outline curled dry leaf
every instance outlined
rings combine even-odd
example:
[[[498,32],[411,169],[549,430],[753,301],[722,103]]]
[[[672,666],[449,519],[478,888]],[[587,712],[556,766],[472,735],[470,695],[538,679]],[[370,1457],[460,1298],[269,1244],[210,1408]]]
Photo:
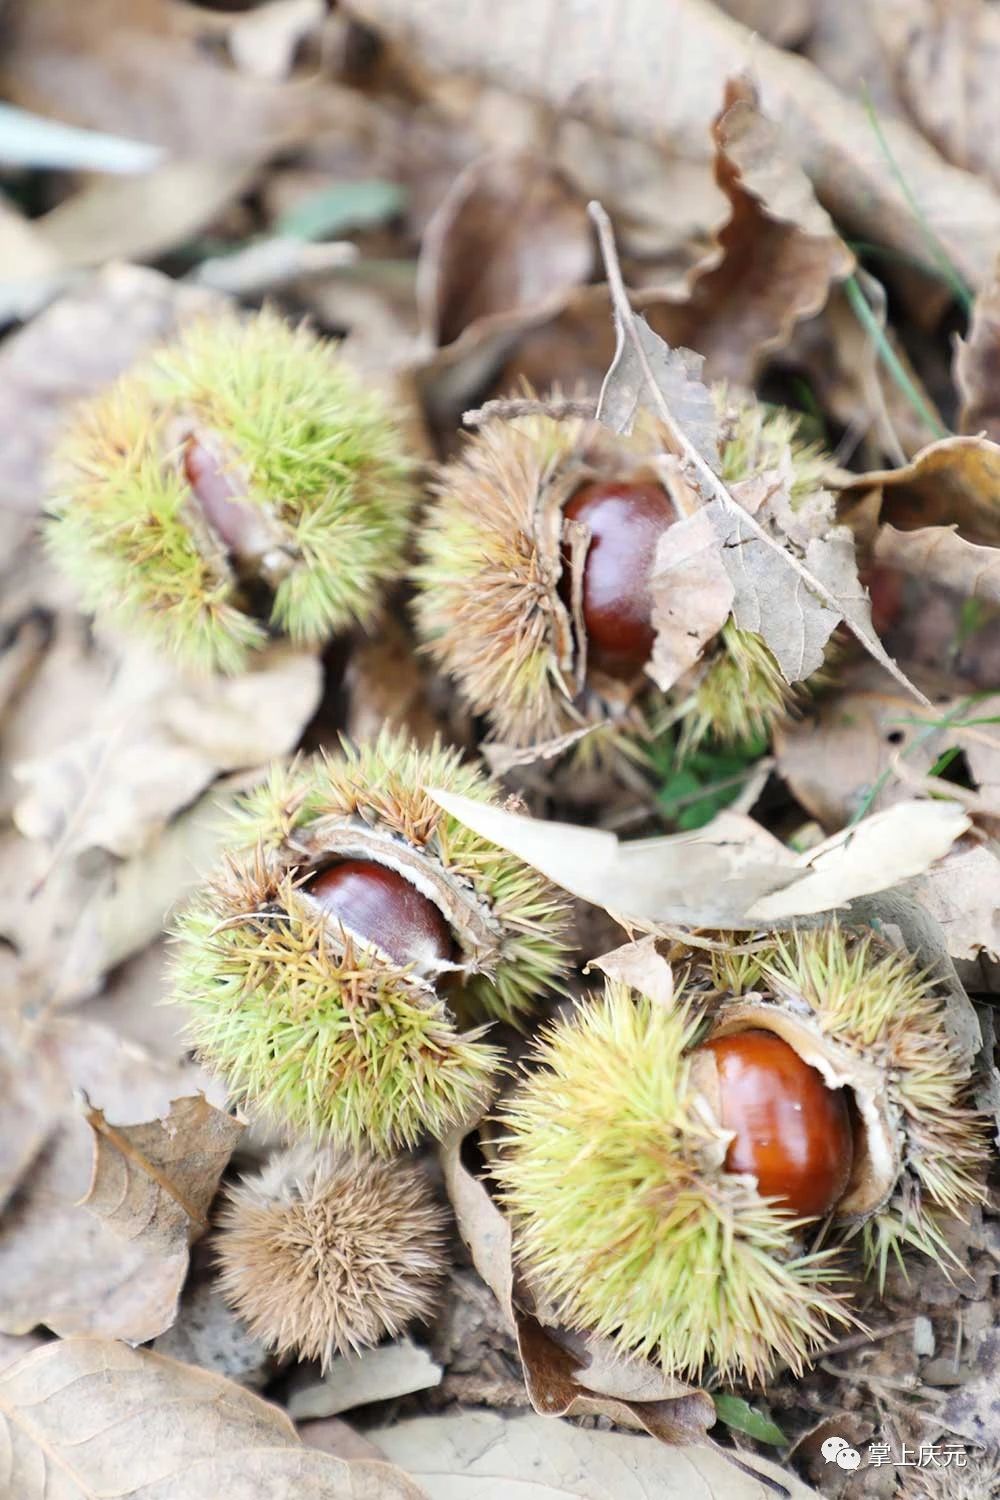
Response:
[[[118,1212],[107,1200],[107,1163],[99,1176],[99,1201],[107,1212],[89,1212],[81,1203],[91,1175],[93,1133],[77,1101],[83,1091],[116,1122],[158,1116],[177,1094],[208,1087],[222,1103],[218,1088],[190,1063],[166,1066],[101,1026],[72,1016],[51,1023],[37,1035],[29,1030],[13,1041],[26,1076],[51,1079],[53,1101],[44,1142],[26,1169],[0,1221],[0,1329],[20,1334],[42,1323],[61,1335],[86,1332],[140,1343],[158,1335],[172,1322],[188,1266],[187,1222],[168,1232],[159,1195],[138,1191],[147,1208],[156,1207],[160,1223],[144,1228],[131,1211],[139,1206],[135,1190]],[[22,1141],[37,1136],[37,1124],[29,1118],[9,1120],[12,1137]]]
[[[714,127],[717,181],[731,203],[730,217],[715,234],[716,246],[691,272],[683,294],[646,304],[650,324],[669,344],[696,347],[705,357],[708,376],[750,386],[764,355],[786,345],[796,323],[817,313],[826,302],[832,285],[850,274],[856,261],[816,198],[808,178],[795,159],[779,128],[760,112],[755,86],[745,77],[728,83],[724,108]]]
[[[670,1006],[674,997],[674,983],[671,965],[658,954],[655,936],[649,935],[638,941],[631,942],[592,960],[587,968],[598,968],[611,979],[625,983],[663,1006]]]
[[[624,1359],[599,1338],[581,1338],[546,1324],[533,1306],[532,1292],[514,1274],[511,1226],[481,1181],[470,1173],[461,1160],[462,1130],[442,1142],[441,1157],[445,1182],[460,1233],[484,1282],[489,1286],[516,1334],[527,1391],[536,1413],[551,1416],[603,1415],[622,1425],[641,1428],[670,1446],[702,1441],[715,1420],[714,1405],[706,1394],[672,1378],[647,1361]]]
[[[994,841],[983,845],[963,839],[946,857],[917,880],[912,887],[914,896],[942,928],[950,955],[957,961],[971,961],[983,958],[1000,963],[1000,851]]]
[[[639,405],[654,411],[681,466],[686,485],[699,497],[717,535],[718,554],[733,588],[733,617],[737,625],[760,635],[772,651],[785,677],[793,683],[815,673],[823,663],[825,644],[841,620],[875,659],[920,701],[924,698],[887,654],[872,626],[870,602],[858,578],[853,538],[846,528],[832,525],[832,509],[819,502],[796,514],[789,501],[790,462],[731,490],[720,477],[719,440],[711,394],[700,379],[701,359],[685,350],[671,350],[631,308],[619,267],[610,223],[600,205],[592,204],[611,290],[617,334],[616,355],[602,388],[598,416],[618,431],[627,430]]]
[[[289,1419],[276,1407],[227,1380],[150,1352],[95,1338],[74,1338],[49,1344],[0,1373],[0,1413],[6,1493],[20,1500],[87,1500],[97,1494],[118,1500],[200,1500],[221,1495],[229,1500],[309,1500],[427,1500],[426,1492],[399,1470],[384,1462],[347,1462],[301,1444]]]
[[[924,447],[906,466],[845,477],[839,487],[849,496],[880,488],[882,496],[881,520],[907,531],[930,526],[954,525],[966,540],[986,545],[1000,545],[1000,445],[979,436],[961,436],[944,439]]]
[[[1000,728],[985,721],[1000,714],[1000,697],[960,695],[953,681],[936,693],[933,710],[917,710],[881,675],[869,670],[856,674],[837,695],[822,701],[805,720],[784,726],[776,738],[776,765],[803,806],[827,829],[843,828],[869,802],[880,809],[914,796],[914,783],[927,774],[943,752],[956,748],[962,750],[976,786],[986,798],[995,797],[1000,785]]]
[[[436,789],[428,789],[436,802],[479,834],[518,855],[568,892],[603,908],[628,925],[655,930],[658,924],[744,928],[789,922],[794,917],[835,910],[858,896],[885,889],[921,873],[945,853],[969,826],[969,819],[955,803],[909,801],[869,818],[802,855],[794,854],[749,818],[723,814],[696,832],[622,843],[611,832],[527,817]]]
[[[453,1500],[474,1494],[480,1500],[506,1500],[523,1488],[529,1489],[532,1500],[607,1500],[691,1500],[692,1495],[719,1500],[760,1500],[777,1495],[787,1500],[815,1500],[817,1493],[780,1466],[755,1455],[745,1463],[707,1445],[672,1449],[652,1444],[648,1437],[636,1434],[591,1430],[529,1414],[507,1417],[477,1410],[413,1419],[374,1429],[369,1435],[389,1458],[403,1466],[423,1487],[430,1500]]]
[[[88,1105],[86,1119],[94,1133],[94,1159],[91,1183],[81,1204],[124,1239],[169,1258],[208,1228],[207,1212],[244,1126],[200,1095],[172,1100],[166,1118],[135,1124],[110,1125],[102,1110]]]
[[[584,202],[564,178],[541,158],[525,153],[486,156],[474,162],[460,174],[426,228],[418,270],[418,296],[424,333],[434,347],[450,345],[464,335],[464,345],[485,343],[558,313],[572,290],[588,279],[593,259],[592,237]]]
[[[949,161],[1000,183],[1000,153],[996,134],[995,79],[1000,60],[1000,17],[994,7],[983,0],[965,0],[943,5],[940,0],[881,0],[871,13],[895,92],[913,120]]]
[[[954,376],[962,401],[960,424],[962,432],[970,434],[983,433],[994,442],[1000,439],[1000,274],[995,270],[992,278],[980,291],[975,300],[966,337],[957,341],[954,363]]]
[[[917,743],[921,726],[905,722],[918,718],[913,706],[878,672],[861,671],[835,694],[820,700],[802,719],[780,726],[774,738],[776,766],[803,807],[828,832],[842,828],[858,815],[869,798],[876,811],[913,797],[912,791],[890,771],[902,755],[915,774],[926,774],[945,746],[944,731]]]
[[[131,136],[167,147],[178,157],[260,162],[277,150],[309,139],[325,121],[323,90],[308,83],[268,82],[239,71],[201,45],[199,33],[210,28],[194,13],[163,0],[93,0],[85,16],[63,0],[14,0],[4,8],[5,42],[1,75],[4,96],[28,108],[92,128]]]
[[[923,227],[898,183],[902,177],[919,207],[921,218],[962,275],[975,287],[989,279],[1000,238],[1000,200],[987,183],[948,164],[911,126],[894,119],[882,124],[898,174],[885,155],[863,105],[847,98],[804,59],[768,45],[705,0],[645,0],[581,9],[567,0],[548,8],[546,26],[539,25],[536,0],[507,0],[500,10],[489,0],[437,0],[432,7],[415,0],[352,0],[352,11],[414,52],[435,70],[469,72],[540,99],[563,112],[648,141],[658,142],[683,155],[704,158],[712,119],[721,104],[725,81],[750,67],[759,86],[763,111],[779,125],[823,202],[840,224],[858,236],[905,252],[934,270]]]
[[[1000,547],[978,545],[967,541],[953,528],[948,526],[926,527],[904,532],[887,523],[881,527],[875,541],[874,554],[876,561],[911,575],[925,578],[950,590],[967,599],[976,599],[993,604],[1000,604]]]

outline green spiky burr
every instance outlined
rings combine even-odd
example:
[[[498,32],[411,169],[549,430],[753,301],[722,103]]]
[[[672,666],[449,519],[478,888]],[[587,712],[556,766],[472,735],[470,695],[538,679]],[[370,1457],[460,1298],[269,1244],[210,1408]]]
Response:
[[[401,436],[381,396],[365,388],[332,344],[266,310],[242,322],[233,313],[202,319],[122,378],[112,389],[77,410],[54,464],[59,496],[51,503],[47,536],[52,556],[77,586],[87,609],[123,629],[140,631],[189,669],[237,673],[272,634],[315,646],[344,629],[373,620],[385,585],[401,572],[413,497]]]
[[[626,723],[629,706],[645,703],[657,718],[659,699],[640,663],[628,682],[595,667],[583,642],[580,616],[568,595],[565,508],[576,492],[592,483],[655,484],[665,437],[652,417],[640,417],[632,434],[623,438],[579,417],[556,418],[539,411],[508,420],[490,419],[469,441],[461,456],[439,470],[433,500],[421,527],[415,615],[425,648],[457,685],[473,711],[486,716],[500,741],[531,746],[593,723]],[[682,708],[681,734],[688,747],[709,734],[724,743],[767,731],[791,710],[796,697],[762,638],[737,628],[731,618],[671,696]],[[819,491],[829,462],[817,447],[800,441],[795,415],[730,393],[721,385],[714,392],[720,415],[722,477],[732,484],[786,463],[790,465],[790,499],[795,506]]]
[[[799,1372],[830,1336],[831,1325],[850,1321],[839,1243],[861,1234],[868,1268],[884,1272],[885,1256],[909,1246],[940,1260],[946,1253],[938,1222],[981,1201],[986,1148],[982,1122],[967,1106],[968,1074],[947,1034],[941,1000],[910,958],[832,928],[764,946],[756,953],[697,961],[669,1004],[616,982],[553,1025],[539,1043],[527,1074],[503,1106],[495,1174],[513,1224],[517,1256],[530,1281],[571,1328],[607,1336],[624,1352],[653,1358],[678,1377],[765,1380],[779,1361]],[[730,1156],[741,1136],[730,1114],[732,1079],[720,1073],[710,1042],[769,1033],[822,1093],[852,1095],[853,1148],[825,1228],[778,1195],[761,1190],[760,1177]]]
[[[502,1058],[484,1037],[482,1023],[496,1018],[517,1021],[564,972],[566,908],[544,879],[443,812],[425,791],[432,786],[495,802],[498,794],[483,774],[442,748],[419,749],[400,736],[383,733],[377,743],[280,767],[242,803],[226,863],[180,918],[172,997],[189,1009],[190,1034],[203,1060],[226,1078],[234,1095],[291,1129],[386,1153],[412,1144],[427,1133],[437,1137],[484,1106]],[[329,906],[330,887],[336,888],[348,905]]]

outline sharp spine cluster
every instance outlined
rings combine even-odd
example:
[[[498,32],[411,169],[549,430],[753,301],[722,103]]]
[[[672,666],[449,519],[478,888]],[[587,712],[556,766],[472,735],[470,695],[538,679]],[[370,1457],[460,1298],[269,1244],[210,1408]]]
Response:
[[[216,1255],[220,1268],[219,1287],[225,1299],[266,1347],[280,1356],[318,1360],[325,1370],[336,1355],[359,1351],[398,1334],[433,1313],[448,1264],[447,1214],[435,1199],[422,1169],[402,1160],[388,1162],[326,1148],[300,1146],[274,1156],[260,1173],[230,1188],[218,1224]]]

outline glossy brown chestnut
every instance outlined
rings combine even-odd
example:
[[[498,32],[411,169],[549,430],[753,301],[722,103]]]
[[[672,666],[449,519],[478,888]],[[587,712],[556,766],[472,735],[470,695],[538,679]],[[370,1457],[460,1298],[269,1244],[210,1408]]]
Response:
[[[191,435],[185,443],[183,453],[184,475],[210,526],[228,549],[238,556],[243,551],[249,528],[255,519],[235,476],[226,471],[216,450],[209,444]]]
[[[844,1089],[829,1089],[819,1071],[803,1061],[790,1045],[772,1032],[757,1029],[709,1040],[704,1046],[714,1054],[718,1075],[721,1125],[735,1133],[724,1162],[727,1172],[754,1174],[761,1195],[776,1198],[800,1217],[823,1217],[843,1196],[850,1176],[853,1153],[852,1126]]]
[[[564,508],[564,518],[587,524],[592,534],[583,570],[582,607],[589,657],[601,669],[616,676],[633,676],[649,661],[654,640],[649,579],[659,538],[677,516],[666,492],[656,483],[599,482],[586,484],[574,494]],[[563,549],[563,601],[568,603],[569,584],[568,549]]]
[[[454,946],[451,932],[441,909],[398,872],[372,861],[348,860],[324,870],[307,886],[307,890],[326,912],[338,919],[351,933],[376,945],[399,965],[414,965],[421,972],[453,958]]]

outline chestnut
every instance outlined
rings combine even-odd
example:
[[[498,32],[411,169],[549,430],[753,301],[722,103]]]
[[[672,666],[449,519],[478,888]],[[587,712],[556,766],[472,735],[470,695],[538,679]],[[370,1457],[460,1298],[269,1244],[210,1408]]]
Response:
[[[657,483],[603,481],[589,483],[576,491],[563,509],[564,519],[583,523],[592,531],[583,571],[582,610],[590,661],[610,675],[629,678],[639,672],[651,656],[654,641],[649,580],[659,539],[677,516],[665,491]],[[562,584],[563,601],[568,603],[569,586],[568,549],[564,548]]]
[[[973,1049],[960,1053],[950,1026],[948,1000],[919,958],[872,933],[853,932],[832,924],[759,939],[750,953],[742,943],[689,951],[682,984],[667,995],[673,971],[645,945],[631,965],[615,953],[608,968],[642,977],[639,986],[610,976],[603,995],[589,995],[539,1038],[521,1080],[502,1100],[493,1173],[512,1221],[515,1253],[532,1286],[574,1331],[609,1337],[621,1353],[656,1359],[673,1376],[699,1381],[708,1367],[716,1378],[765,1382],[778,1361],[797,1373],[829,1343],[832,1329],[852,1322],[840,1249],[853,1240],[866,1272],[883,1285],[889,1261],[918,1252],[945,1266],[951,1253],[945,1221],[983,1202],[991,1147],[986,1118],[971,1107]]]
[[[753,1174],[761,1196],[775,1199],[800,1217],[821,1217],[830,1212],[846,1192],[853,1160],[852,1124],[844,1089],[830,1089],[819,1070],[805,1062],[789,1044],[771,1031],[752,1029],[710,1039],[702,1049],[713,1053],[717,1069],[720,1124],[734,1135],[726,1153],[725,1168],[728,1172]]]
[[[452,959],[454,952],[452,933],[440,908],[398,871],[370,860],[352,859],[330,866],[305,887],[326,912],[339,920],[350,933],[376,945],[396,963],[426,972]]]
[[[172,998],[189,1010],[191,1036],[201,1058],[225,1079],[231,1096],[270,1116],[281,1129],[356,1152],[364,1148],[383,1156],[413,1147],[426,1133],[439,1138],[486,1107],[503,1055],[479,1024],[494,1018],[517,1023],[550,986],[559,986],[567,967],[567,909],[554,889],[520,860],[464,828],[427,795],[435,787],[499,805],[501,794],[480,770],[465,763],[457,750],[422,746],[386,728],[375,741],[273,767],[268,778],[240,800],[222,866],[196,893],[179,920]]]

